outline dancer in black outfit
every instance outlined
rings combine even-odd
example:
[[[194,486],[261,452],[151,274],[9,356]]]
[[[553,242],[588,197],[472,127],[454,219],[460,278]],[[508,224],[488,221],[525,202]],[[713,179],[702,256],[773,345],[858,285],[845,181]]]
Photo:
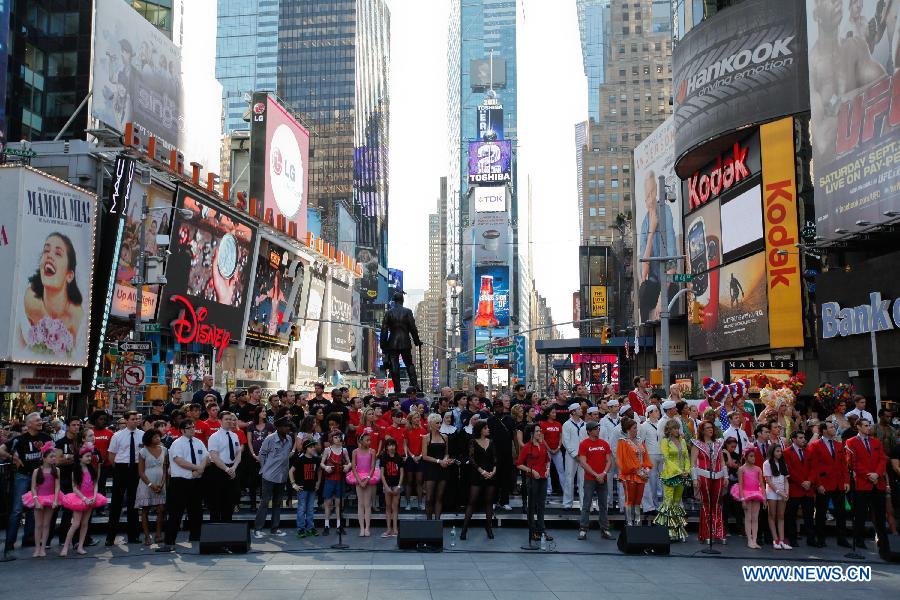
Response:
[[[466,540],[468,528],[476,503],[481,495],[485,505],[486,523],[485,527],[488,539],[495,539],[492,529],[493,509],[493,503],[497,489],[497,457],[495,445],[489,437],[490,431],[487,421],[478,421],[473,428],[473,438],[470,444],[469,455],[471,467],[471,483],[463,528],[460,535],[460,540]]]
[[[440,415],[433,413],[428,416],[428,433],[423,438],[423,455],[426,498],[426,516],[428,520],[441,518],[443,497],[446,485],[446,469],[454,462],[449,457],[449,448],[447,436],[439,432],[441,421]]]

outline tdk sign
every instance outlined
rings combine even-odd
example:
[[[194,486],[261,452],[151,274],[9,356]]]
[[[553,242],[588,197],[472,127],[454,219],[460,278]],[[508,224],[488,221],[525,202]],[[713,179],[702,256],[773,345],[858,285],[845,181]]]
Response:
[[[871,292],[870,297],[870,304],[848,308],[843,308],[836,302],[829,302],[821,304],[821,317],[823,330],[822,339],[828,339],[838,336],[842,337],[890,330],[900,326],[900,301],[894,301],[891,308],[891,300],[882,300],[881,292]]]

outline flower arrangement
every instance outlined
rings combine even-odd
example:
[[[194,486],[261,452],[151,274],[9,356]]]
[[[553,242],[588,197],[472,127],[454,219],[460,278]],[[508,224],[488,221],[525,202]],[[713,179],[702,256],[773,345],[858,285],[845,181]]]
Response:
[[[785,385],[793,392],[795,396],[799,395],[801,391],[805,385],[806,381],[806,376],[804,372],[799,372],[791,377],[790,377]]]
[[[782,387],[776,388],[770,385],[760,390],[760,399],[767,408],[772,410],[777,409],[781,404],[793,405],[796,396],[792,390],[788,387]]]
[[[35,353],[59,355],[70,355],[74,346],[74,339],[62,320],[45,316],[25,332],[24,338],[29,349]]]

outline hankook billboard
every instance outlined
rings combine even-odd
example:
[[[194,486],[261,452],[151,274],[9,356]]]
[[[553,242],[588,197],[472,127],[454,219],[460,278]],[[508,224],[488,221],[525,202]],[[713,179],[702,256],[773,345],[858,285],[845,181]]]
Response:
[[[804,10],[802,2],[777,0],[747,0],[725,10],[695,27],[685,35],[673,52],[673,81],[675,97],[675,153],[678,158],[708,140],[741,127],[808,110],[809,104]]]

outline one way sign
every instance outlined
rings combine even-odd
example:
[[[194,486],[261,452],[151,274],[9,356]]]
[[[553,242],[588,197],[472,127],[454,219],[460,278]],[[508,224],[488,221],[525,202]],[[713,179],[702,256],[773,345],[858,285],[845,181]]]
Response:
[[[153,347],[151,341],[127,341],[119,344],[120,351],[125,352],[145,353],[148,354],[152,352]]]

